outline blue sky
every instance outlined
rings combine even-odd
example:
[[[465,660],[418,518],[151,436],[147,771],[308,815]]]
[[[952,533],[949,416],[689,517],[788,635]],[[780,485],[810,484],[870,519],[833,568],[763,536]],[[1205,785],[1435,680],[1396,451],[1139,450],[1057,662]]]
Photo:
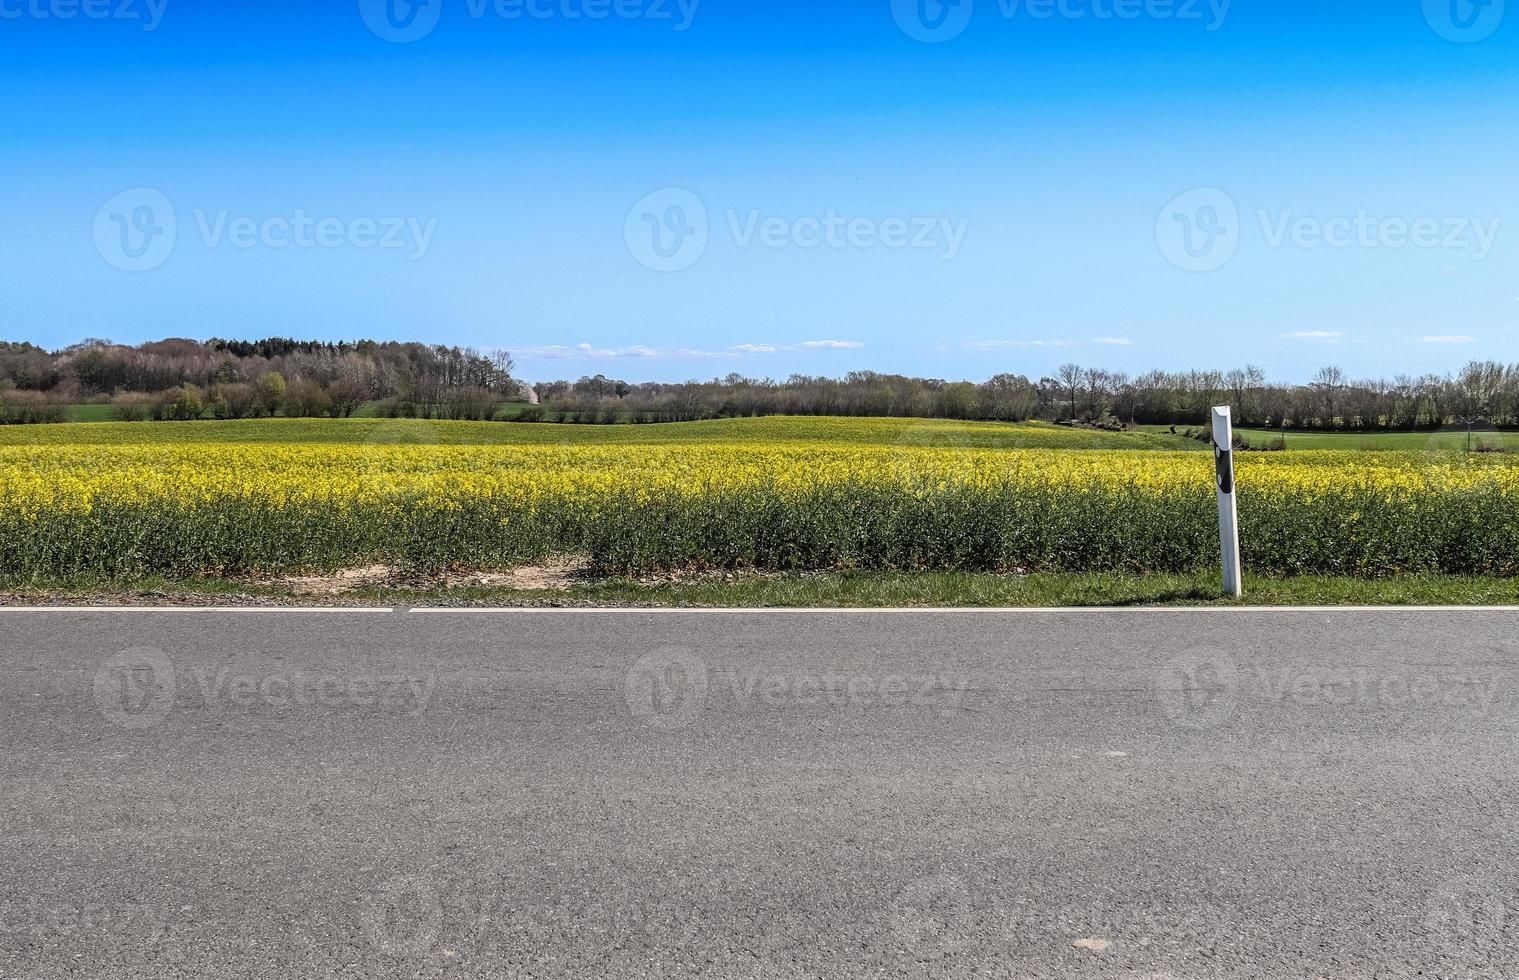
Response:
[[[880,370],[975,380],[1006,370],[1037,376],[1068,360],[1128,370],[1257,364],[1290,381],[1333,361],[1357,376],[1449,370],[1472,358],[1519,360],[1519,13],[1452,0],[1324,3],[1290,0],[885,0],[834,4],[771,0],[434,0],[428,5],[280,0],[0,0],[0,162],[8,179],[0,206],[0,336],[58,347],[92,335],[129,343],[166,336],[368,337],[510,347],[530,380],[602,372],[635,380]]]

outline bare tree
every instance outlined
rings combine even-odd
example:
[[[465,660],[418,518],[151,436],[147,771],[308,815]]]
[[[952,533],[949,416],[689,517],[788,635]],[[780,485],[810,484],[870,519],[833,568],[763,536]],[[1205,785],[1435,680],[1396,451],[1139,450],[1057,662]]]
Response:
[[[1085,379],[1085,370],[1078,365],[1069,363],[1061,366],[1057,369],[1056,378],[1068,395],[1071,419],[1075,419],[1077,414],[1077,398],[1081,387]]]
[[[1337,366],[1331,365],[1321,368],[1313,377],[1310,386],[1321,394],[1327,406],[1326,421],[1332,424],[1337,415],[1336,411],[1340,392],[1346,382],[1344,372]]]

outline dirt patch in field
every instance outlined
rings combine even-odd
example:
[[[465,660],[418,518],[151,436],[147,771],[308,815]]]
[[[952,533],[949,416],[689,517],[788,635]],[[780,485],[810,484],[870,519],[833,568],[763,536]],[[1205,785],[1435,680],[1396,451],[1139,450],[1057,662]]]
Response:
[[[483,587],[524,591],[567,591],[584,578],[584,566],[580,563],[566,561],[504,570],[453,569],[437,574],[427,574],[404,570],[388,565],[377,565],[343,570],[325,575],[284,576],[274,579],[274,583],[289,588],[297,594],[315,596],[338,596],[372,588],[410,588],[414,589]]]
[[[362,568],[346,569],[328,575],[288,576],[275,579],[278,584],[287,586],[299,594],[312,595],[338,595],[367,587],[387,585],[395,576],[397,571],[389,565],[375,565]]]
[[[475,587],[508,588],[523,591],[566,591],[585,579],[585,569],[583,563],[571,562],[560,562],[535,566],[525,566],[503,571],[486,572],[480,571],[452,571],[441,576],[441,584],[451,587]]]

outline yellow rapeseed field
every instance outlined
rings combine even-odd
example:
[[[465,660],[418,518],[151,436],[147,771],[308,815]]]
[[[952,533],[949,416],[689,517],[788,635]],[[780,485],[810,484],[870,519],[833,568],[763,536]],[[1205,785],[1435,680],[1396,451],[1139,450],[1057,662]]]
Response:
[[[635,572],[674,568],[826,568],[1183,571],[1215,564],[1217,543],[1210,453],[1144,447],[1178,442],[1102,436],[1047,427],[980,426],[895,420],[779,419],[677,426],[566,427],[541,425],[356,421],[49,426],[7,431],[0,441],[0,574],[8,579],[318,569],[382,562],[425,568],[456,564],[506,566],[562,555],[582,556],[602,571]],[[1519,566],[1519,467],[1503,458],[1407,453],[1304,452],[1242,455],[1239,470],[1244,561],[1254,572],[1380,574],[1409,571],[1513,574]],[[1084,442],[1128,447],[1132,450],[1077,448]]]

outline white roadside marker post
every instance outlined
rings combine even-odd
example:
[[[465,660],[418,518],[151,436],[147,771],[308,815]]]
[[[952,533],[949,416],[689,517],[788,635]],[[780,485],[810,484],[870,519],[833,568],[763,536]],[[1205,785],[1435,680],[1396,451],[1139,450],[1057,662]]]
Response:
[[[1233,452],[1232,409],[1228,406],[1214,408],[1212,413],[1213,439],[1215,452],[1224,589],[1226,596],[1241,597],[1243,593],[1239,540],[1236,487]]]

